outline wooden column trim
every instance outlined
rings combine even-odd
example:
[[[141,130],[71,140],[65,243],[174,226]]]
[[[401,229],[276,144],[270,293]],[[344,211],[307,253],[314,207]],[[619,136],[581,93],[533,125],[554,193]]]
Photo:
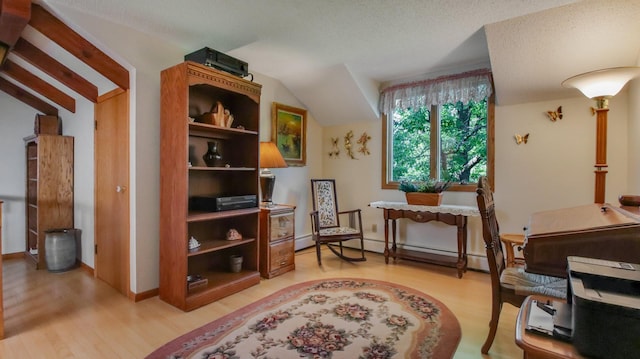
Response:
[[[46,82],[10,60],[6,60],[3,66],[2,71],[9,76],[28,87],[39,93],[45,97],[73,113],[75,113],[75,99],[66,94],[50,84]]]
[[[23,38],[19,38],[11,52],[17,55],[77,93],[81,95],[93,103],[97,103],[98,91],[97,86],[94,85],[32,44]]]
[[[107,55],[50,13],[39,5],[33,4],[31,10],[31,18],[28,24],[92,68],[123,89],[129,89],[129,71]]]
[[[19,38],[22,32],[28,23],[31,16],[31,0],[0,0],[0,41],[10,46],[13,46]]]
[[[607,108],[596,109],[597,116],[596,123],[596,162],[594,167],[596,167],[595,176],[595,186],[594,203],[605,203],[606,175],[608,171],[605,169],[608,167],[607,162],[607,117],[609,109]]]
[[[0,77],[0,90],[8,94],[33,108],[47,115],[58,116],[58,109],[28,92],[10,82],[4,78]]]

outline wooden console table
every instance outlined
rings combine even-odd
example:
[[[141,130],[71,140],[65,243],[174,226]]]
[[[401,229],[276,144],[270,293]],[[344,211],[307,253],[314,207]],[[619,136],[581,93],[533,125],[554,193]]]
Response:
[[[478,207],[453,205],[430,206],[412,205],[401,202],[393,202],[377,201],[369,204],[370,207],[383,209],[385,223],[385,246],[384,250],[385,262],[388,264],[390,254],[395,259],[402,258],[457,268],[457,275],[460,279],[467,268],[467,216],[479,216]],[[432,221],[438,221],[450,225],[457,225],[457,245],[458,253],[457,257],[443,255],[403,249],[398,249],[396,244],[397,232],[396,219],[405,218],[421,223],[426,223]],[[392,243],[391,250],[389,250],[389,221],[391,221],[392,231]]]

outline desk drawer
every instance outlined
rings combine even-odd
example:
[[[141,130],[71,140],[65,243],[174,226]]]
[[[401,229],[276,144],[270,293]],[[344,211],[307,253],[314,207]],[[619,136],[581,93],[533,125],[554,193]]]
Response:
[[[292,210],[291,212],[278,214],[273,214],[269,217],[271,233],[269,238],[271,242],[278,241],[293,236],[294,232],[294,213]]]
[[[438,213],[422,212],[404,211],[404,218],[407,218],[417,222],[426,222],[434,220],[437,220],[438,216]]]
[[[294,243],[293,239],[289,240],[286,240],[279,243],[275,243],[270,246],[270,259],[271,271],[274,271],[281,267],[285,267],[294,264]]]

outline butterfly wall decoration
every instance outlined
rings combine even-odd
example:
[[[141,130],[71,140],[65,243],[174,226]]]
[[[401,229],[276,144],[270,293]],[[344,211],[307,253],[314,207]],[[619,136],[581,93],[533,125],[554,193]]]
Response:
[[[360,137],[357,143],[360,144],[360,147],[357,151],[365,155],[370,155],[370,151],[367,147],[367,142],[372,138],[365,132],[363,132],[363,133]]]
[[[562,110],[562,106],[559,106],[556,111],[547,111],[547,114],[549,118],[552,122],[556,122],[558,119],[562,119],[563,117]]]
[[[353,139],[354,135],[352,130],[350,130],[344,137],[344,146],[347,152],[347,155],[352,159],[356,159],[355,155],[354,157],[351,141]]]
[[[529,136],[529,133],[528,133],[524,135],[516,134],[514,136],[517,145],[523,144],[521,143],[527,144]]]
[[[337,158],[339,156],[340,152],[338,145],[339,138],[338,137],[334,138],[333,137],[331,138],[332,144],[332,149],[329,153],[329,156],[331,157],[335,157]]]

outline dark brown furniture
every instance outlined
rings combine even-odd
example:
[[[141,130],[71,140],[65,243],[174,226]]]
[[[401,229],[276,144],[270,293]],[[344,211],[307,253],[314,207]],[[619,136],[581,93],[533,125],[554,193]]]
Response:
[[[539,212],[532,214],[528,225],[524,250],[525,265],[528,272],[562,277],[566,277],[567,256],[578,256],[620,261],[633,263],[637,262],[640,251],[640,218],[636,208],[622,207],[617,207],[607,204],[590,204],[582,206]]]
[[[26,243],[25,249],[26,257],[34,261],[37,270],[46,268],[46,257],[45,238],[47,230],[69,228],[74,227],[74,138],[70,136],[48,135],[36,135],[24,138],[26,149]]]
[[[191,62],[185,62],[161,71],[160,182],[160,277],[159,295],[161,299],[185,311],[194,309],[260,283],[258,229],[260,208],[256,205],[248,208],[218,211],[209,206],[219,197],[258,195],[258,161],[261,85],[215,69]],[[218,153],[223,157],[211,167],[205,164],[203,157],[212,141],[216,141]],[[231,270],[230,260],[232,256],[243,256],[241,269],[238,273]],[[196,121],[209,121],[212,116],[202,116],[206,112],[220,113],[222,117],[217,117],[217,125]],[[195,197],[205,197],[206,206],[197,208],[189,203]],[[229,229],[237,229],[242,239],[227,240]],[[192,236],[201,244],[199,248],[188,250],[188,242]],[[234,117],[231,126],[224,112],[222,106]],[[188,274],[193,280],[188,282]]]
[[[528,296],[523,302],[519,310],[516,323],[515,342],[523,351],[523,359],[582,359],[583,357],[577,351],[574,346],[567,342],[564,342],[554,338],[526,331],[529,313],[533,300],[543,301],[547,298],[540,296]]]
[[[487,354],[494,340],[498,325],[501,309],[504,303],[509,303],[519,308],[527,296],[533,294],[541,294],[547,297],[554,297],[562,299],[566,297],[566,279],[526,273],[522,267],[506,267],[495,209],[495,205],[492,192],[486,177],[482,176],[479,180],[477,190],[477,203],[482,221],[483,239],[485,243],[486,253],[491,279],[492,303],[492,313],[489,325],[489,333],[481,349],[482,354]]]
[[[318,264],[321,265],[321,244],[326,244],[331,251],[339,257],[348,261],[365,261],[363,232],[360,209],[345,211],[339,211],[336,191],[335,180],[331,179],[312,179],[311,182],[313,205],[313,212],[310,213],[312,229],[312,238],[315,242]],[[343,242],[350,240],[359,240],[360,244],[360,257],[353,257],[345,255],[343,251]],[[341,216],[349,217],[349,226],[342,226],[340,219]],[[338,243],[338,249],[335,248],[335,243]]]
[[[274,205],[272,206],[262,206],[260,213],[260,272],[263,277],[269,279],[295,269],[295,206],[283,205]]]

